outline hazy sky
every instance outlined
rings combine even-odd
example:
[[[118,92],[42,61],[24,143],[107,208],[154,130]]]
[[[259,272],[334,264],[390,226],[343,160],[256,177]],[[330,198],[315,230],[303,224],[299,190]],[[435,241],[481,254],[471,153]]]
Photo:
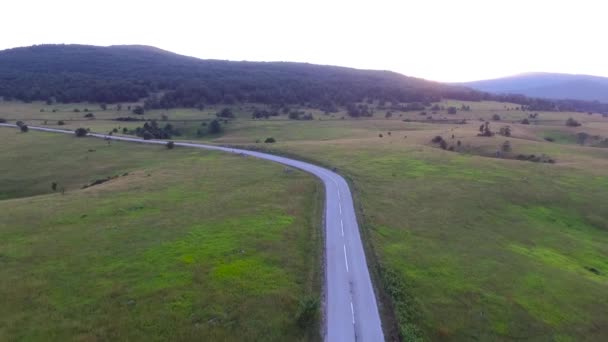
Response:
[[[608,56],[607,31],[608,3],[604,0],[580,0],[572,1],[550,0],[440,0],[301,1],[239,0],[206,1],[64,0],[9,0],[1,6],[3,15],[0,21],[0,49],[44,43],[74,43],[100,45],[127,44],[145,44],[196,57],[235,60],[266,60],[295,61],[397,71],[403,74],[441,81],[463,81],[489,78],[531,71],[582,73],[608,76]]]

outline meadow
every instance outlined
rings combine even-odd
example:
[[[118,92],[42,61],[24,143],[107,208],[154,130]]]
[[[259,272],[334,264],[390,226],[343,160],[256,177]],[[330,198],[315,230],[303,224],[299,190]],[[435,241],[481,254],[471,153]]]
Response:
[[[184,148],[167,149],[163,146],[148,146],[38,132],[22,133],[15,129],[1,128],[0,135],[0,210],[4,213],[0,226],[0,340],[58,341],[73,340],[189,340],[256,341],[319,340],[319,322],[304,327],[297,323],[301,300],[320,297],[321,231],[320,210],[322,202],[322,187],[313,177],[298,171],[286,173],[280,165],[244,157]],[[96,180],[108,178],[107,182],[91,186]]]
[[[147,111],[145,117],[161,119],[162,115],[185,132],[181,139],[244,147],[293,156],[334,168],[351,182],[370,264],[380,301],[387,337],[409,340],[475,340],[604,341],[608,336],[608,215],[605,204],[608,200],[608,150],[601,145],[608,136],[608,118],[596,113],[539,112],[520,110],[515,103],[445,101],[435,104],[443,109],[405,112],[381,108],[375,103],[373,117],[350,118],[345,110],[327,115],[304,107],[298,109],[313,113],[313,121],[288,120],[286,115],[253,120],[249,108],[255,105],[232,105],[235,118],[222,122],[223,134],[197,137],[193,133],[225,106],[211,106],[202,110],[178,109]],[[76,118],[71,127],[89,127],[93,130],[110,129],[118,124],[110,118],[123,114],[109,110],[97,115],[95,121]],[[12,120],[37,116],[44,105],[39,103],[25,105],[9,103],[5,107],[18,106],[22,112],[6,109],[0,116]],[[480,136],[479,127],[487,121],[493,133],[508,125],[511,135]],[[54,120],[62,117],[61,111],[50,113],[46,108],[44,113]],[[521,156],[542,156],[539,162],[517,159]],[[438,135],[446,142],[445,149],[431,141]],[[582,124],[573,128],[564,124],[569,117]],[[69,108],[87,104],[67,104],[63,114],[72,115]],[[458,109],[456,114],[448,114],[446,109],[453,106]],[[278,141],[272,144],[262,142],[271,136]],[[586,133],[590,138],[580,141],[580,133]],[[502,149],[509,140],[509,150]]]

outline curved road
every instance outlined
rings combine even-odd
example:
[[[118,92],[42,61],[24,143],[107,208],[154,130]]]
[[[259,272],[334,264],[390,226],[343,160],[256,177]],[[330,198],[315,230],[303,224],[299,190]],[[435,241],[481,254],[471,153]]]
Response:
[[[339,175],[327,169],[308,163],[265,153],[210,145],[182,142],[175,142],[175,146],[179,146],[221,151],[246,155],[279,163],[303,170],[320,178],[324,184],[326,196],[325,207],[325,252],[326,256],[325,283],[325,341],[384,341],[376,300],[372,286],[357,222],[351,193],[347,182]],[[166,145],[167,141],[149,140],[120,136],[111,136],[89,132],[88,136],[105,139],[142,143]],[[32,130],[70,134],[74,131],[28,126]],[[0,126],[17,128],[14,124],[0,124]]]

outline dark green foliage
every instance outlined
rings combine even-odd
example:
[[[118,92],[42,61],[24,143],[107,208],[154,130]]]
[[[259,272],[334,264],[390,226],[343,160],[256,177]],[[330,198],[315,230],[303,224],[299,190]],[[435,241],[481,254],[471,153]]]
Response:
[[[572,118],[568,118],[566,122],[566,126],[573,127],[577,127],[582,125],[577,121]]]
[[[219,118],[233,118],[235,117],[231,109],[226,107],[227,108],[223,108],[220,112],[216,113],[216,116]]]
[[[296,321],[299,327],[303,329],[309,328],[313,326],[317,322],[319,310],[320,303],[318,298],[313,296],[307,296],[299,301],[298,309],[296,315]]]
[[[170,141],[166,143],[166,148],[169,149],[173,149],[175,145],[173,141]]]
[[[209,134],[218,134],[222,132],[222,128],[220,123],[217,119],[213,119],[209,124],[208,130]]]
[[[95,117],[93,113],[88,113],[83,116],[86,118],[93,118]]]
[[[145,112],[144,108],[141,106],[137,106],[131,111],[135,114],[139,115],[143,115]]]
[[[349,116],[354,117],[369,117],[373,116],[373,110],[366,104],[359,104],[349,103],[346,107]]]
[[[87,135],[88,131],[86,129],[82,128],[77,128],[75,131],[76,138],[77,137],[83,137]]]
[[[481,125],[479,129],[480,133],[479,132],[478,136],[489,137],[493,136],[495,134],[491,131],[490,127],[490,123],[489,122],[485,122],[485,123]]]
[[[510,126],[504,126],[499,129],[499,134],[503,136],[510,137],[511,135],[511,130]]]
[[[19,126],[21,132],[25,133],[29,131],[29,127],[27,125],[23,124],[24,125]]]
[[[181,135],[181,132],[173,127],[170,123],[165,124],[163,127],[159,126],[157,120],[152,120],[148,122],[145,122],[142,127],[137,127],[134,132],[137,136],[141,137],[147,140],[152,139],[170,139],[173,135],[177,136]]]
[[[269,137],[267,138],[266,138],[264,142],[267,143],[275,143],[276,141],[273,137]]]

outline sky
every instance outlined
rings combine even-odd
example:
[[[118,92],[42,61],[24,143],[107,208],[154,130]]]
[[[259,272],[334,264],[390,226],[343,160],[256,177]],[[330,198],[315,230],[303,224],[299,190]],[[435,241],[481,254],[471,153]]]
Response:
[[[608,46],[606,42],[608,3],[604,0],[404,0],[400,1],[380,0],[359,1],[325,0],[292,1],[288,0],[157,1],[121,0],[11,0],[1,4],[3,15],[0,21],[0,49],[39,44],[83,44],[100,45],[135,44],[150,45],[182,54],[202,58],[261,61],[290,61],[396,71],[406,75],[447,82],[458,82],[494,78],[526,72],[555,72],[588,74],[608,77]]]

